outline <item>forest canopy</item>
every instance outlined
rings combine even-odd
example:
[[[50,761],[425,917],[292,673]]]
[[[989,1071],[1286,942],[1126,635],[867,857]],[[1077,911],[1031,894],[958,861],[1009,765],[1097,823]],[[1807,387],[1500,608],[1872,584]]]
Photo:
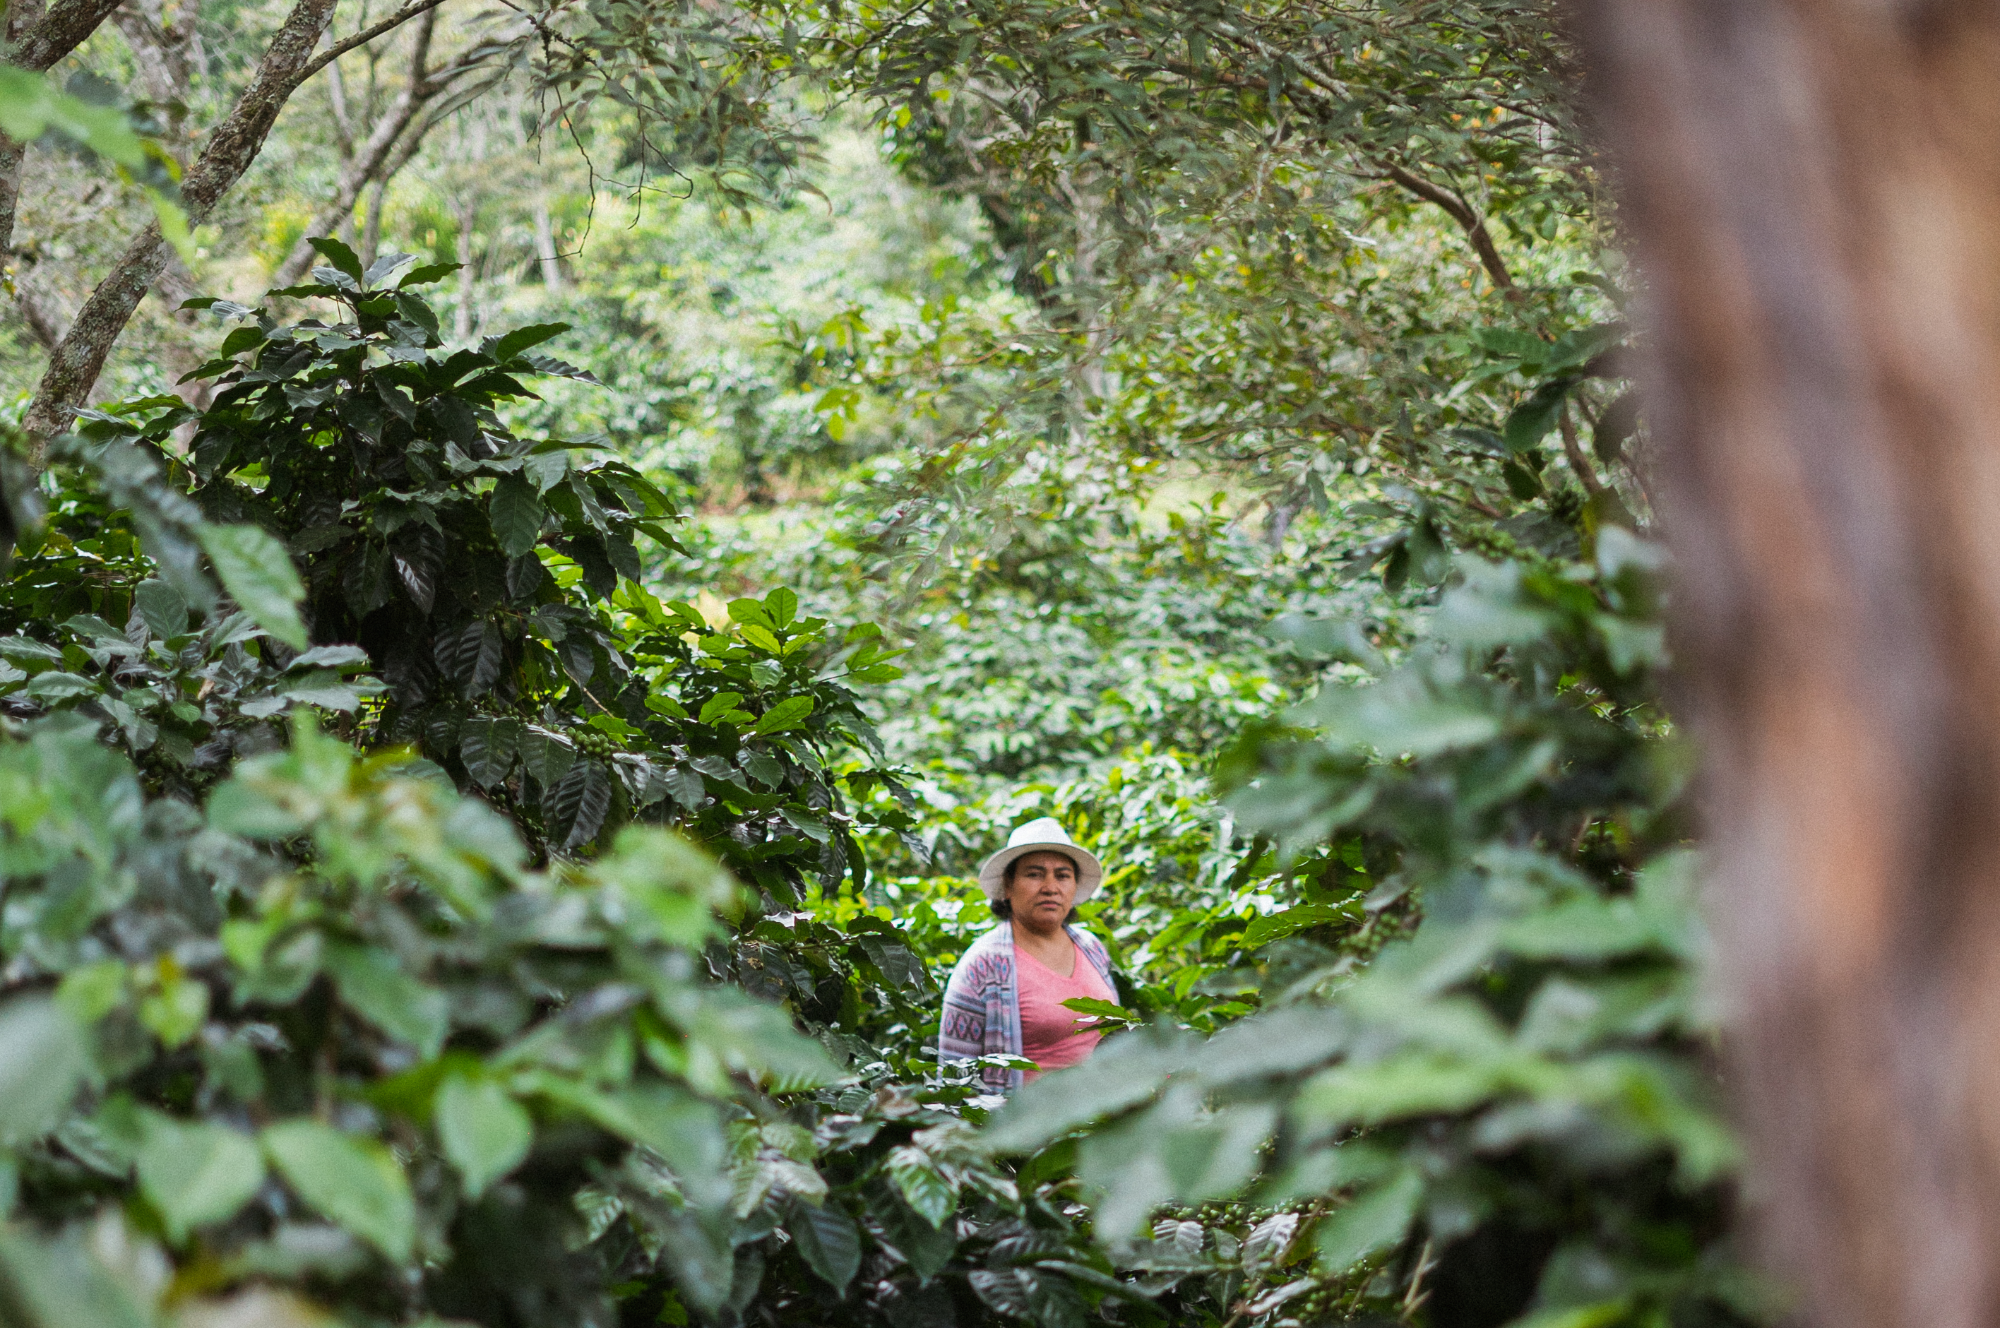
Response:
[[[0,1321],[9,1324],[956,1325],[1734,1325],[1774,1321],[1784,1302],[1739,1261],[1736,1140],[1723,1120],[1693,883],[1690,754],[1661,698],[1668,663],[1650,437],[1633,395],[1628,275],[1571,34],[1554,4],[652,3],[58,0],[9,8],[0,108],[8,316],[0,326],[6,557],[0,612]],[[1118,1000],[1079,1010],[1111,1034],[1091,1060],[1003,1097],[936,1054],[941,982],[991,917],[969,877],[1016,823],[1051,814],[1111,868],[1080,920],[1110,947]]]

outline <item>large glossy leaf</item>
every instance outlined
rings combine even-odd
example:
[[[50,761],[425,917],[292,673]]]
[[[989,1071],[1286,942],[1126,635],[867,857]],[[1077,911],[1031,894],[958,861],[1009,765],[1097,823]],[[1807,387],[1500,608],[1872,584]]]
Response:
[[[144,1118],[142,1138],[136,1153],[137,1174],[143,1191],[161,1215],[172,1238],[179,1241],[196,1227],[230,1219],[256,1192],[265,1178],[264,1161],[254,1138],[237,1130],[213,1123],[180,1121],[151,1111]]]
[[[570,851],[591,841],[602,827],[612,800],[612,781],[604,763],[594,758],[585,758],[574,763],[551,792],[548,801],[550,819],[561,835],[563,848]]]
[[[264,1149],[287,1183],[308,1205],[372,1245],[395,1264],[407,1263],[412,1254],[416,1231],[416,1208],[407,1177],[391,1152],[375,1139],[351,1135],[311,1120],[290,1120],[267,1127],[260,1136]]]
[[[436,1125],[445,1156],[459,1172],[467,1196],[477,1199],[491,1183],[510,1172],[525,1159],[533,1140],[533,1124],[527,1112],[496,1082],[452,1076],[439,1089],[435,1104]]]
[[[296,604],[304,595],[304,587],[283,544],[258,526],[242,524],[201,526],[200,540],[225,588],[243,610],[267,632],[294,649],[303,650],[310,644]]]
[[[920,1215],[934,1227],[942,1227],[957,1206],[956,1186],[943,1175],[929,1156],[918,1148],[906,1145],[891,1150],[886,1166],[892,1182],[913,1211]]]
[[[546,515],[546,509],[533,486],[518,476],[503,477],[493,491],[489,501],[489,518],[494,535],[504,553],[510,558],[524,557],[536,546]]]
[[[87,1070],[84,1032],[57,1001],[45,995],[22,995],[0,1005],[0,1144],[11,1145],[32,1141],[53,1129],[71,1102]]]
[[[378,946],[340,942],[326,946],[325,967],[334,978],[343,1002],[395,1039],[417,1049],[427,1059],[436,1056],[449,1029],[449,1001],[444,993],[424,984],[404,970],[393,953]]]
[[[798,1201],[791,1204],[789,1229],[799,1253],[813,1271],[837,1291],[844,1291],[859,1270],[862,1250],[859,1229],[849,1215],[833,1204],[817,1205]]]

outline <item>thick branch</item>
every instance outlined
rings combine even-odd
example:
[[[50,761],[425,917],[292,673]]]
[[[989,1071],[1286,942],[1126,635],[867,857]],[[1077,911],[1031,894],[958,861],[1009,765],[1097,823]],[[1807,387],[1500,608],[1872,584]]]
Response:
[[[18,210],[20,175],[26,146],[0,134],[0,262],[9,261],[12,255],[12,239]]]
[[[1445,211],[1466,233],[1483,267],[1499,290],[1511,294],[1516,291],[1515,283],[1493,241],[1484,219],[1466,200],[1454,192],[1421,177],[1398,165],[1390,164],[1385,167],[1385,175],[1399,186]]]
[[[7,9],[5,25],[6,50],[0,56],[6,63],[40,73],[65,56],[94,31],[116,7],[120,0],[61,0],[52,8],[44,9],[38,0],[15,0]],[[19,179],[25,148],[0,134],[0,262],[10,255],[18,203]]]
[[[68,54],[95,31],[117,7],[121,0],[57,0],[35,24],[15,34],[15,44],[6,62],[28,70],[44,71]]]
[[[251,83],[207,141],[198,160],[182,181],[181,202],[191,221],[200,222],[253,161],[289,95],[294,90],[332,16],[336,0],[299,0],[268,46]],[[37,398],[24,423],[30,432],[47,436],[65,427],[98,378],[111,346],[165,266],[166,251],[157,223],[151,223],[130,242],[110,274],[94,289],[58,347],[38,387]]]

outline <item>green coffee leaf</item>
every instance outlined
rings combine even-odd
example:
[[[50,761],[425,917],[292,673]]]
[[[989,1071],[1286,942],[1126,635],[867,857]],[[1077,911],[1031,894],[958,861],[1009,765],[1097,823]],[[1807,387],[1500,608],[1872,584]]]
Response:
[[[833,1204],[815,1205],[796,1200],[790,1207],[791,1220],[788,1229],[801,1256],[812,1270],[837,1291],[844,1291],[859,1270],[861,1256],[860,1234],[852,1218]]]
[[[310,644],[296,604],[304,595],[304,587],[282,543],[258,526],[242,524],[201,526],[199,538],[225,588],[247,614],[271,636],[301,651]]]
[[[811,696],[790,697],[774,706],[759,719],[753,729],[754,733],[761,736],[780,732],[797,727],[812,713],[816,700]]]
[[[149,632],[156,638],[164,639],[185,634],[189,630],[188,603],[178,590],[163,580],[152,578],[140,583],[134,590],[134,601]]]
[[[375,1139],[353,1136],[311,1120],[294,1119],[267,1127],[261,1135],[264,1150],[290,1187],[312,1208],[367,1242],[397,1265],[409,1262],[415,1239],[415,1205],[406,1175],[388,1148]]]
[[[85,1032],[54,998],[40,994],[17,997],[0,1006],[0,1146],[12,1146],[38,1139],[52,1129],[69,1106],[88,1068]]]
[[[499,1085],[487,1080],[474,1080],[455,1075],[444,1082],[435,1100],[436,1125],[445,1156],[460,1173],[467,1196],[476,1199],[494,1181],[516,1168],[526,1157],[533,1140],[533,1124],[527,1112]]]
[[[311,247],[325,257],[335,270],[351,278],[359,286],[364,276],[363,268],[358,257],[350,247],[336,238],[327,236],[309,238],[308,242]]]
[[[911,1208],[935,1228],[941,1228],[957,1206],[957,1189],[939,1170],[928,1154],[913,1146],[903,1145],[891,1151],[886,1165],[893,1184]]]
[[[184,1122],[154,1111],[144,1114],[142,1139],[135,1157],[141,1190],[161,1215],[171,1239],[181,1241],[196,1227],[228,1220],[254,1195],[265,1179],[264,1162],[254,1139],[232,1128],[201,1122]]]
[[[546,519],[546,510],[533,485],[518,476],[511,475],[501,478],[492,493],[489,506],[489,519],[494,535],[504,553],[511,558],[525,556],[538,544],[542,527]]]
[[[1415,1217],[1424,1192],[1422,1177],[1415,1170],[1405,1170],[1387,1183],[1364,1192],[1322,1220],[1317,1229],[1316,1243],[1320,1268],[1332,1276],[1343,1273],[1362,1260],[1401,1241]]]
[[[436,1057],[449,1029],[449,998],[404,971],[391,951],[375,946],[336,942],[326,947],[324,965],[334,978],[342,1001],[395,1040],[416,1048],[426,1060]]]

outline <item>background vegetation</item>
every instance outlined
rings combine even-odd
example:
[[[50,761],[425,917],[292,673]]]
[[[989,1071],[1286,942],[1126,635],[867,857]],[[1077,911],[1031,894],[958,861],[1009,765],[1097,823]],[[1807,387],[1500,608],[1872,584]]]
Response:
[[[4,848],[0,1316],[23,1324],[148,1323],[1083,1323],[1737,1324],[1773,1313],[1733,1257],[1734,1145],[1718,1116],[1689,882],[1685,755],[1659,697],[1665,655],[1644,435],[1624,379],[1623,277],[1563,33],[1541,5],[1422,3],[1351,8],[616,6],[417,14],[303,80],[241,178],[194,222],[70,422],[48,430],[51,381],[127,219],[149,216],[287,15],[253,6],[155,11],[134,0],[53,68],[76,97],[116,103],[154,155],[131,157],[61,121],[24,154],[0,370],[20,434],[4,473],[15,550],[0,599]],[[1052,813],[1113,866],[1084,919],[1112,944],[1122,988],[1098,1057],[1000,1104],[933,1060],[939,984],[986,918],[967,876],[1015,822]]]

